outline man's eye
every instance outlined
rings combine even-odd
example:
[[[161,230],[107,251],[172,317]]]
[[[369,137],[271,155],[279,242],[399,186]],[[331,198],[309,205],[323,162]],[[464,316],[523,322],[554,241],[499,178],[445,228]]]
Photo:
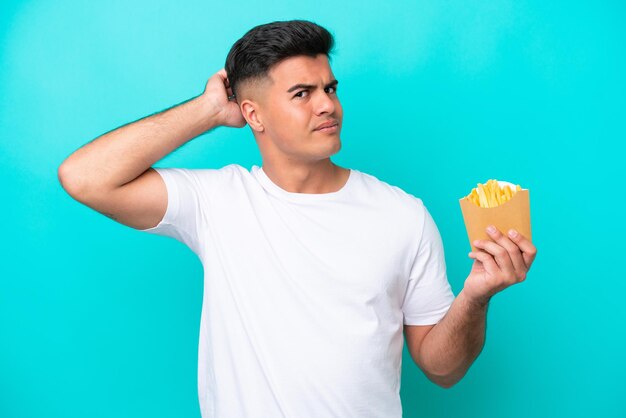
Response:
[[[304,97],[300,95],[303,93],[308,93],[308,91],[306,89],[295,94],[294,97],[299,97],[301,98]],[[329,87],[326,89],[331,89],[333,90],[332,93],[336,93],[336,87]]]

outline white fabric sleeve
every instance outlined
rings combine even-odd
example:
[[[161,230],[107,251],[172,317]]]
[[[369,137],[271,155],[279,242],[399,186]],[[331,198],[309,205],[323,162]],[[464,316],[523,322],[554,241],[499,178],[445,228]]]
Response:
[[[146,229],[139,229],[139,231],[171,237],[185,244],[196,254],[200,256],[201,244],[199,230],[201,226],[202,212],[200,189],[197,175],[194,170],[179,168],[153,168],[162,178],[166,186],[168,202],[166,211],[162,220],[156,226]]]
[[[412,265],[406,292],[402,307],[405,325],[430,325],[438,323],[447,312],[454,299],[454,295],[447,279],[444,251],[442,240],[438,229],[432,217],[423,204],[423,223],[422,234],[417,253]]]

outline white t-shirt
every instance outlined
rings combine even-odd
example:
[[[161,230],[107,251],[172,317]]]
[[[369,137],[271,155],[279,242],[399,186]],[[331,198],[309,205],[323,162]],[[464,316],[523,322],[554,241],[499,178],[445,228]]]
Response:
[[[352,169],[346,185],[337,192],[319,194],[291,193],[279,187],[256,165],[250,171],[235,163],[218,169],[155,168],[167,184],[168,208],[161,223],[145,232],[173,237],[187,245],[200,259],[204,268],[204,288],[199,345],[198,386],[202,418],[248,418],[401,417],[400,380],[403,343],[403,325],[434,325],[445,315],[454,298],[447,279],[442,240],[434,221],[420,199],[363,172]]]

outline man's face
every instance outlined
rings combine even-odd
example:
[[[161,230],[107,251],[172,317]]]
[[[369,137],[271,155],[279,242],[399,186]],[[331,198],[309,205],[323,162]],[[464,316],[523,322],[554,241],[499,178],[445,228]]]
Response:
[[[264,161],[269,158],[272,163],[314,162],[325,159],[337,153],[341,147],[340,134],[343,113],[336,91],[336,83],[326,55],[321,54],[314,58],[303,56],[290,57],[272,67],[269,72],[271,81],[263,86],[260,100],[256,102],[255,108],[262,130],[254,130]],[[315,130],[320,125],[329,121],[338,124],[334,130]]]

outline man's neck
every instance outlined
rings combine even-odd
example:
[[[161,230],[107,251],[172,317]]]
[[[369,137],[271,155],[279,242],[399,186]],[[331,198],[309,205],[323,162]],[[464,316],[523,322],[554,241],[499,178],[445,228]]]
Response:
[[[330,161],[330,159],[326,159],[313,164],[287,165],[269,164],[265,162],[262,167],[263,171],[270,179],[275,184],[284,190],[293,193],[318,194],[335,192],[343,188],[347,181],[350,170],[338,166]]]

